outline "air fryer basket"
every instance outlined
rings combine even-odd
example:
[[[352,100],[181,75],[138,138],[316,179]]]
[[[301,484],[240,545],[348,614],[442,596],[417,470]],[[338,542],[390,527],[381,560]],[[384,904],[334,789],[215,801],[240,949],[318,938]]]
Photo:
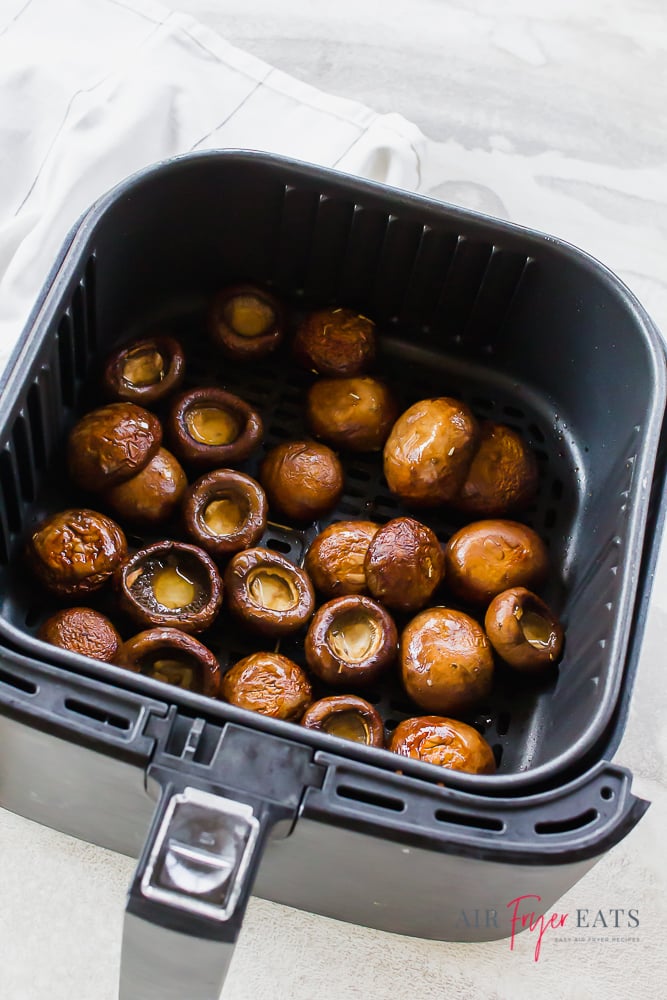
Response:
[[[190,1000],[213,997],[221,976],[219,943],[233,945],[256,869],[258,893],[269,898],[385,929],[447,939],[484,940],[509,934],[505,905],[512,896],[540,891],[542,913],[600,856],[632,828],[647,806],[630,795],[628,772],[605,762],[622,732],[660,531],[665,472],[663,348],[649,318],[617,278],[584,254],[546,236],[343,175],[263,154],[231,152],[194,154],[158,165],[121,184],[89,211],[73,234],[17,348],[0,391],[0,737],[12,751],[13,769],[0,770],[0,802],[34,818],[119,850],[138,855],[151,817],[145,790],[159,800],[130,894],[124,943],[124,999],[181,997],[188,968],[211,969],[208,987],[187,979]],[[266,447],[304,434],[303,399],[310,377],[291,364],[287,346],[267,361],[243,367],[214,355],[203,330],[206,302],[218,288],[244,280],[267,286],[287,304],[292,324],[313,305],[349,305],[376,319],[381,335],[381,368],[406,405],[429,395],[449,394],[467,400],[476,414],[515,426],[535,448],[540,466],[540,497],[524,519],[546,539],[555,568],[545,594],[567,625],[566,651],[555,680],[521,685],[499,670],[493,694],[470,720],[492,743],[500,769],[493,777],[452,772],[250,713],[44,644],[35,637],[40,623],[56,608],[27,575],[21,557],[24,536],[44,513],[82,502],[63,473],[66,433],[82,411],[97,404],[99,364],[117,342],[159,326],[174,332],[186,346],[189,385],[217,382],[258,406],[266,423]],[[378,456],[343,457],[347,490],[329,521],[363,516],[384,522],[404,510],[384,485]],[[235,629],[224,614],[204,639],[225,667],[257,646]],[[219,895],[193,892],[186,856],[214,871],[231,843],[236,867]],[[270,523],[263,542],[299,562],[324,521],[302,530]],[[412,710],[394,679],[369,692],[389,730]],[[460,523],[449,511],[420,512],[444,541]],[[498,910],[494,926],[461,926],[462,907]],[[303,660],[302,639],[280,644],[286,655]],[[174,963],[155,987],[155,970],[167,952]],[[189,840],[202,828],[220,855]],[[103,593],[94,606],[110,610]],[[258,457],[244,466],[253,475]]]

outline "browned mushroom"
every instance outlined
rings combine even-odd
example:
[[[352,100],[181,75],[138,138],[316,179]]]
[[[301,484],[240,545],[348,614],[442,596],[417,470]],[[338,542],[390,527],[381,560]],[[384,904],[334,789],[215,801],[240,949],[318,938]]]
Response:
[[[216,558],[223,559],[237,552],[255,545],[264,533],[267,517],[267,503],[264,491],[258,482],[243,473],[230,469],[218,469],[201,477],[187,491],[183,506],[183,517],[187,532],[195,542]]]
[[[305,368],[326,376],[353,376],[366,372],[375,359],[376,349],[376,339],[375,324],[368,318],[347,308],[335,307],[315,311],[308,315],[298,328],[293,343],[293,353],[297,362]]]
[[[519,671],[532,673],[542,671],[557,662],[561,655],[564,639],[563,627],[553,612],[538,596],[523,587],[515,587],[502,592],[491,601],[485,616],[485,628],[491,644],[500,657],[510,666]]]
[[[172,449],[180,460],[198,468],[216,468],[245,460],[262,441],[263,425],[259,413],[237,396],[222,389],[214,387],[205,387],[182,392],[172,402],[167,421],[167,426]]]
[[[162,428],[156,416],[144,408],[128,402],[117,402],[94,410],[83,416],[75,425],[69,435],[67,457],[70,475],[76,486],[89,491],[100,491],[132,477],[146,465],[159,449],[162,439]]]
[[[437,537],[431,529],[412,518],[402,517],[391,520],[377,531],[369,545],[365,559],[364,569],[369,590],[376,599],[392,609],[409,612],[425,607],[443,578],[444,566],[443,552]]]
[[[185,374],[185,358],[182,346],[171,336],[164,334],[155,335],[134,340],[113,352],[106,362],[103,374],[103,388],[111,399],[136,403],[145,406],[154,405],[180,386]]]
[[[242,551],[234,556],[228,565],[224,576],[228,606],[232,614],[249,628],[266,635],[279,636],[295,631],[307,624],[313,613],[315,603],[313,587],[307,573],[279,554],[268,549],[257,547]]]
[[[490,693],[493,679],[494,663],[490,644],[481,626],[473,619],[462,612],[442,607],[434,607],[421,612],[405,627],[400,640],[400,656],[402,679],[407,693],[421,709],[437,713],[458,715],[467,711]]]
[[[222,695],[227,701],[236,706],[268,716],[289,721],[299,721],[312,699],[311,685],[303,669],[282,654],[267,652],[260,652],[249,655],[238,662],[224,675],[222,683]]]
[[[549,560],[546,546],[534,530],[523,524],[511,520],[489,519],[474,522],[457,531],[450,539],[445,550],[445,570],[448,589],[461,600],[476,603],[487,603],[498,593],[515,586],[535,587],[540,585],[547,575]]]
[[[309,627],[305,642],[306,661],[312,672],[322,680],[334,686],[358,687],[371,683],[380,677],[392,664],[396,658],[398,637],[395,624],[386,610],[371,598],[360,595],[348,595],[328,601],[315,614]]]
[[[332,598],[340,595],[366,593],[367,587],[364,564],[369,545],[379,528],[378,524],[368,521],[342,521],[330,525],[315,538],[308,551],[305,561],[305,567],[317,590],[326,597]]]
[[[60,597],[75,597],[98,590],[109,580],[126,555],[127,545],[123,531],[113,520],[93,510],[82,508],[66,510],[52,515],[40,523],[29,538],[26,552],[28,563],[41,583]]]
[[[261,464],[259,478],[266,491],[270,508],[293,520],[304,521],[317,519],[332,510],[342,495],[344,484],[343,472],[339,460],[331,449],[321,443],[305,441],[294,441],[277,446],[268,453]]]
[[[87,607],[73,607],[57,612],[44,622],[37,633],[38,638],[55,646],[109,663],[114,660],[122,641],[121,637],[109,618],[99,612]]]
[[[115,485],[104,492],[104,499],[116,516],[140,526],[154,526],[167,521],[179,506],[187,486],[187,479],[179,461],[166,449],[161,447],[144,468],[131,478]]]
[[[324,698],[312,704],[301,719],[301,725],[307,728],[321,731],[340,738],[375,747],[384,747],[384,727],[378,712],[368,701],[355,695],[344,694]]]
[[[478,425],[472,413],[463,402],[449,397],[420,400],[402,414],[394,425],[384,447],[384,472],[390,490],[411,506],[436,506],[455,499],[465,481],[478,443]]]
[[[240,360],[250,360],[264,356],[274,350],[282,340],[284,323],[282,306],[273,295],[252,285],[238,285],[222,290],[211,301],[208,314],[208,327],[213,343],[229,357]]]
[[[460,721],[437,716],[424,716],[405,720],[395,728],[388,748],[395,753],[454,770],[479,774],[495,774],[496,766],[492,750],[488,743],[474,728]]]
[[[213,653],[194,637],[178,629],[169,627],[158,627],[141,632],[122,644],[115,660],[116,665],[153,678],[159,681],[209,696],[215,697],[219,694],[221,674],[219,664]]]
[[[147,627],[169,626],[190,633],[197,633],[209,627],[216,617],[222,603],[223,587],[217,568],[207,553],[198,547],[184,543],[166,540],[148,546],[127,557],[115,573],[114,579],[119,605],[137,624]]]
[[[382,448],[398,415],[398,407],[393,395],[384,383],[372,377],[318,379],[310,388],[307,395],[307,420],[313,435],[342,450],[357,452],[378,451]]]
[[[519,433],[504,425],[485,421],[480,426],[480,437],[478,447],[469,469],[466,479],[454,503],[457,508],[475,517],[499,517],[524,508],[534,501],[538,485],[538,467],[535,455]]]

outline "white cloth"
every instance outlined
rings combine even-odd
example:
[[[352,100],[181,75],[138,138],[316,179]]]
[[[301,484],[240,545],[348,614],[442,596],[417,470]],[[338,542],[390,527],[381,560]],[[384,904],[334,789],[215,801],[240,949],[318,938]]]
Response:
[[[279,153],[409,188],[418,187],[424,138],[419,129],[397,114],[380,115],[357,103],[328,95],[293,78],[233,46],[186,15],[174,13],[148,0],[0,0],[0,369],[4,366],[67,232],[94,200],[123,178],[150,163],[194,149],[249,148]]]

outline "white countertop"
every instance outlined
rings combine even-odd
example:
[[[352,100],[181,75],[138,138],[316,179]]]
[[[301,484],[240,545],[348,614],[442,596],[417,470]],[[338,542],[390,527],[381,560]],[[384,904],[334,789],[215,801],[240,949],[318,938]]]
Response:
[[[234,43],[317,87],[411,119],[436,143],[430,163],[428,184],[433,195],[561,236],[593,253],[623,277],[667,332],[667,11],[662,0],[547,0],[539,4],[526,0],[406,0],[314,2],[255,0],[174,0],[169,6],[192,14]],[[653,801],[638,827],[559,902],[557,911],[633,909],[640,915],[633,942],[618,942],[610,929],[580,942],[545,941],[540,962],[533,962],[534,941],[524,934],[511,954],[506,941],[482,945],[432,943],[360,928],[252,899],[224,993],[225,1000],[311,1000],[316,996],[370,1000],[438,1000],[451,996],[505,1000],[533,997],[662,998],[667,974],[663,936],[667,907],[667,881],[662,843],[667,825],[667,696],[663,644],[667,638],[667,547],[663,546],[629,720],[616,760],[634,771],[634,792]],[[134,862],[0,811],[0,996],[5,1000],[108,1000],[115,998],[125,893]]]

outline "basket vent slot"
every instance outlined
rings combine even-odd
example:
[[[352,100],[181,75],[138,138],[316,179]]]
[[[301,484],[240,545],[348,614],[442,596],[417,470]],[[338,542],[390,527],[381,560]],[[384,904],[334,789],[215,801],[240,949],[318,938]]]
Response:
[[[43,469],[46,463],[48,454],[48,438],[44,416],[41,390],[42,384],[41,379],[30,386],[27,396],[27,407],[30,430],[30,438],[35,465],[38,470]]]
[[[340,302],[344,305],[364,310],[369,299],[370,290],[374,287],[377,268],[385,237],[388,218],[387,213],[355,205],[351,223],[340,283]],[[369,262],[373,262],[375,266],[369,268]]]
[[[59,324],[57,332],[58,354],[60,373],[60,387],[63,404],[68,407],[74,406],[76,395],[75,360],[74,340],[71,313],[65,312]]]
[[[38,690],[38,686],[33,682],[19,675],[16,675],[3,668],[0,668],[0,682],[30,695],[36,694]]]
[[[424,226],[421,235],[406,288],[400,317],[402,321],[417,325],[430,324],[438,303],[442,283],[448,272],[458,243],[457,234]]]
[[[598,819],[598,813],[596,809],[591,808],[575,816],[551,821],[541,821],[535,824],[535,832],[540,835],[550,835],[574,831],[580,829],[593,823]]]
[[[438,809],[435,813],[435,819],[440,822],[495,832],[503,832],[505,828],[504,822],[498,818],[464,813],[460,813],[443,809]]]
[[[21,497],[16,469],[12,456],[8,450],[4,450],[0,455],[0,487],[2,491],[2,499],[10,532],[18,532],[22,531]]]
[[[369,310],[374,319],[387,319],[402,311],[411,273],[421,240],[423,227],[416,223],[402,220],[394,216],[388,216],[378,270],[379,277],[372,294]]]
[[[393,797],[381,794],[371,790],[347,785],[338,785],[335,793],[341,798],[359,802],[396,813],[405,811],[406,806],[403,800]]]
[[[15,421],[12,433],[12,443],[17,467],[22,499],[30,503],[35,497],[36,481],[36,473],[30,436],[26,420],[23,414],[20,414]]]
[[[471,242],[464,237],[459,237],[451,264],[445,279],[441,286],[441,292],[432,320],[432,324],[435,331],[455,340],[461,340],[492,254],[492,247],[488,244]]]
[[[319,195],[313,191],[286,186],[284,194],[280,233],[278,241],[275,265],[276,284],[278,288],[297,289],[303,294],[309,269],[313,230],[316,223],[319,204]]]
[[[305,281],[305,292],[308,299],[317,301],[323,304],[330,302],[337,304],[338,291],[345,250],[354,209],[353,203],[330,199],[322,194],[318,202],[307,274]]]
[[[93,720],[108,726],[125,731],[129,730],[131,726],[131,721],[126,718],[99,706],[71,698],[66,698],[64,702],[65,708],[69,711]]]

